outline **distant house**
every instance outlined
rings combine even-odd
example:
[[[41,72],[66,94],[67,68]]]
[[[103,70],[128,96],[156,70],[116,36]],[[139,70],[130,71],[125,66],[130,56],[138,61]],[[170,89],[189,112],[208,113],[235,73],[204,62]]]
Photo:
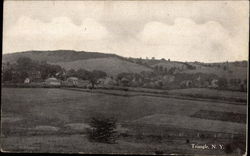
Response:
[[[192,86],[193,84],[191,80],[185,80],[180,83],[181,87],[187,88]]]
[[[168,83],[170,83],[174,81],[175,80],[175,76],[171,75],[165,75],[163,78],[164,81]]]
[[[209,85],[209,81],[205,81],[202,83],[202,87],[208,87]]]
[[[30,82],[30,78],[26,78],[24,81],[25,84],[29,84]]]
[[[104,81],[104,85],[114,85],[116,83],[114,79],[110,77],[106,77]]]
[[[241,80],[240,86],[240,90],[243,91],[247,91],[247,82],[245,81],[246,82],[242,81]]]
[[[49,78],[45,80],[45,84],[50,85],[57,86],[61,85],[61,82],[57,79],[53,77]]]
[[[186,83],[186,87],[191,87],[192,83],[192,81],[191,80],[187,80]]]
[[[77,86],[79,82],[79,79],[76,77],[71,77],[67,78],[67,83],[74,86]]]
[[[83,80],[79,79],[77,85],[77,86],[82,87],[88,87],[90,84],[91,83],[87,80]]]
[[[217,79],[213,79],[211,82],[210,86],[208,87],[213,88],[218,88],[218,80]]]
[[[120,81],[119,84],[123,86],[128,86],[129,84],[129,80],[127,78],[123,77]]]
[[[30,73],[29,71],[29,76],[30,80],[35,81],[42,79],[41,78],[41,72],[39,71],[31,71]]]

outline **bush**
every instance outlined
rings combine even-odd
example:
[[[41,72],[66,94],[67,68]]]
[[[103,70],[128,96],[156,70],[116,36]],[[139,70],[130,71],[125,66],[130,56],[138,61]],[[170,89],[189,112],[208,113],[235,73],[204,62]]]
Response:
[[[115,143],[117,138],[116,131],[115,132],[116,126],[116,122],[117,122],[115,118],[111,117],[97,116],[98,117],[93,117],[90,119],[90,123],[89,123],[92,128],[88,133],[88,137],[90,141],[106,143]]]
[[[221,89],[226,89],[228,86],[228,82],[226,78],[219,78],[218,83],[218,87]]]

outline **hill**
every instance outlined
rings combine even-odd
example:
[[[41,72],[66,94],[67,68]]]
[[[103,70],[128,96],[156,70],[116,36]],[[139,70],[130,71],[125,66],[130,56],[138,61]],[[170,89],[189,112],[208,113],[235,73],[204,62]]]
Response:
[[[129,72],[138,73],[142,71],[151,71],[157,67],[161,67],[168,70],[172,68],[178,69],[175,72],[192,74],[199,73],[210,74],[214,74],[220,77],[224,77],[229,79],[233,78],[242,79],[242,80],[247,79],[247,61],[226,62],[216,63],[189,62],[184,62],[172,61],[163,59],[159,60],[155,59],[128,58],[121,57],[115,54],[110,54],[95,52],[78,51],[70,50],[56,50],[54,51],[29,51],[7,54],[3,55],[3,62],[8,62],[12,63],[16,61],[19,57],[28,57],[36,61],[46,61],[47,63],[60,65],[66,69],[77,69],[81,68],[89,70],[100,70],[104,71],[110,75],[115,75],[122,72]]]
[[[88,70],[101,70],[105,72],[110,75],[115,75],[119,73],[126,72],[141,73],[139,72],[146,71],[151,71],[151,69],[142,65],[141,65],[127,61],[126,60],[126,59],[120,56],[113,54],[109,54],[94,52],[77,51],[69,50],[58,50],[54,51],[30,51],[7,54],[3,55],[3,62],[8,62],[13,63],[21,57],[27,57],[33,59],[31,60],[40,61],[45,61],[50,64],[54,64],[59,65],[67,70],[72,69],[77,69],[75,70],[82,68]]]
[[[8,54],[4,54],[3,57],[3,62],[11,62],[9,63],[15,62],[18,58],[23,57],[28,57],[32,59],[32,60],[41,61],[45,61],[53,63],[60,62],[69,62],[79,60],[89,59],[96,58],[104,58],[108,57],[123,58],[119,56],[114,54],[109,54],[94,52],[77,51],[69,50],[57,50],[55,51],[29,51],[14,53]]]
[[[181,73],[194,74],[198,73],[209,74],[214,74],[220,77],[223,77],[229,79],[243,79],[241,80],[247,79],[247,61],[228,62],[216,63],[210,63],[190,62],[179,62],[173,61],[169,62],[169,61],[158,60],[158,63],[156,60],[154,64],[150,63],[149,63],[151,67],[161,66],[161,67],[169,69],[174,68],[178,69],[178,72]]]
[[[106,58],[96,58],[84,60],[80,60],[69,62],[60,62],[54,63],[61,66],[67,70],[71,69],[75,69],[76,70],[82,68],[86,69],[87,70],[100,70],[105,72],[109,75],[116,75],[123,72],[134,73],[139,73],[143,71],[151,71],[151,69],[141,65],[135,63],[129,62],[125,60],[114,57],[110,57]]]

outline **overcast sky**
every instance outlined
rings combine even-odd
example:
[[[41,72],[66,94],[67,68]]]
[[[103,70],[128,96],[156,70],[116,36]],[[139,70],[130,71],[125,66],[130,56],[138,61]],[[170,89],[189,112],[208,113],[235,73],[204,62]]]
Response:
[[[210,62],[244,60],[248,60],[248,35],[249,1],[240,1],[236,2],[230,1],[156,1],[127,1],[119,2],[111,1],[107,2],[99,1],[92,2],[88,1],[5,1],[4,6],[4,16],[3,49],[3,54],[29,50],[48,50],[67,49],[113,53],[127,57],[150,57],[163,58],[181,61],[199,61]]]

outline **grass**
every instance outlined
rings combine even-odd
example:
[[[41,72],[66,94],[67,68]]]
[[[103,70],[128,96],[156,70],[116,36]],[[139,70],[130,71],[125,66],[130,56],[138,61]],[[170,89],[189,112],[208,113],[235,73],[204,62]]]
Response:
[[[247,102],[247,93],[245,92],[232,91],[220,90],[204,88],[188,88],[186,89],[179,89],[169,90],[168,93],[174,95],[179,95],[192,97],[203,98],[214,99],[225,100],[230,101],[241,102],[246,104]]]
[[[203,154],[224,154],[224,151],[220,150],[208,151],[210,150],[194,150],[190,148],[191,146],[190,144],[186,144],[185,141],[180,140],[175,142],[159,143],[136,143],[120,140],[115,144],[93,143],[88,141],[85,135],[81,135],[77,134],[78,135],[64,136],[59,137],[55,135],[46,136],[45,134],[42,138],[38,136],[25,137],[19,138],[21,137],[14,137],[10,140],[4,140],[5,147],[5,151],[20,152],[26,152],[28,149],[28,152],[49,153],[74,153],[108,154],[106,153],[113,154],[121,154],[119,153],[128,154],[154,154],[158,151],[162,151],[164,153],[171,153],[182,154],[180,153],[192,154],[196,153]],[[209,143],[225,143],[223,142],[219,142],[206,142]],[[197,143],[195,141],[191,143]],[[205,143],[203,140],[201,143]],[[15,144],[12,143],[15,142]]]
[[[235,113],[231,112],[225,112],[215,111],[199,110],[201,111],[197,112],[193,115],[190,117],[194,117],[198,118],[214,120],[227,121],[241,123],[246,123],[247,116],[246,115],[246,114]]]
[[[93,145],[87,141],[85,137],[81,136],[81,127],[87,126],[87,119],[97,113],[100,113],[116,117],[119,123],[135,124],[135,128],[139,126],[134,122],[140,120],[140,124],[146,122],[150,122],[150,128],[157,129],[158,125],[162,125],[167,128],[175,128],[176,130],[185,129],[195,130],[198,126],[207,120],[189,117],[200,110],[230,112],[246,114],[246,105],[230,105],[226,103],[187,100],[149,96],[122,96],[103,93],[88,92],[55,88],[2,88],[2,96],[1,100],[2,106],[2,136],[3,140],[2,145],[3,149],[15,151],[23,151],[74,152],[112,152],[124,153],[129,152],[137,153],[140,152],[153,153],[158,147],[165,152],[170,151],[181,151],[185,149],[192,152],[189,146],[185,144],[177,148],[169,143],[154,145],[151,143],[139,143],[132,141],[120,140],[118,144],[113,146],[102,144]],[[237,124],[230,122],[219,121],[221,124],[216,124],[216,128],[211,128],[213,132],[222,131],[224,124],[230,128],[223,132],[235,132],[244,135],[243,124]],[[180,121],[187,118],[190,119],[185,123],[183,127],[179,126]],[[120,91],[116,93],[124,94],[130,92]],[[195,124],[188,124],[191,120],[195,120]],[[133,129],[128,126],[124,128]],[[156,131],[154,135],[160,134]],[[211,123],[218,123],[212,120]],[[173,117],[179,116],[178,119]],[[195,151],[199,153],[203,151]],[[52,137],[45,137],[49,135]]]
[[[84,60],[80,60],[68,62],[58,62],[54,64],[57,64],[68,70],[70,69],[74,69],[76,70],[82,68],[88,70],[100,70],[105,72],[109,75],[116,75],[122,72],[132,72],[139,73],[143,71],[151,71],[151,69],[144,66],[126,61],[123,60],[118,58],[112,57],[109,57],[105,58],[99,58]]]

